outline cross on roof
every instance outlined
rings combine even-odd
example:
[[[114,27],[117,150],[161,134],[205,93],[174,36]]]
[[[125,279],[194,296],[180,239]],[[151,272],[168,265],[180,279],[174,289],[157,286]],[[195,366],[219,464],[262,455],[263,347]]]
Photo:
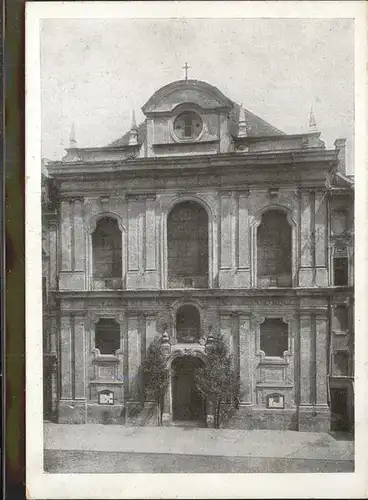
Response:
[[[186,61],[185,64],[185,65],[181,68],[185,70],[185,80],[189,79],[188,78],[188,74],[187,76],[188,70],[191,67],[189,66],[188,65]]]

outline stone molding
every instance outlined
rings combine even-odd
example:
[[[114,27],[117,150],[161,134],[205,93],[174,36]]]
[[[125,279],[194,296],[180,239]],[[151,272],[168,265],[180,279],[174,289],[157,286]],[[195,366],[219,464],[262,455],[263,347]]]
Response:
[[[299,231],[297,222],[293,216],[293,210],[289,207],[283,204],[275,203],[267,204],[257,209],[257,211],[250,216],[250,221],[249,225],[250,227],[251,241],[250,250],[252,266],[251,267],[251,280],[252,288],[256,288],[258,279],[257,276],[257,232],[262,220],[263,214],[271,210],[281,210],[286,214],[287,220],[291,227],[292,233],[292,285],[295,286],[297,277],[297,271],[299,259],[298,242],[299,238]]]
[[[286,364],[290,364],[290,359],[293,355],[293,336],[294,322],[297,316],[293,313],[287,313],[286,315],[281,312],[274,312],[270,311],[262,314],[254,313],[251,314],[251,323],[253,327],[256,334],[256,350],[255,355],[259,358],[259,362],[262,363],[267,361],[267,363],[272,363],[273,359],[270,357],[266,356],[265,352],[260,349],[260,325],[267,319],[281,319],[288,327],[288,349],[283,352],[282,358]],[[277,363],[277,360],[274,361]]]
[[[217,248],[217,224],[215,220],[215,216],[216,210],[212,200],[210,201],[204,197],[197,194],[190,194],[186,193],[183,197],[176,193],[171,195],[169,199],[164,201],[164,203],[161,207],[160,240],[160,252],[161,272],[161,287],[167,289],[168,276],[167,223],[167,219],[169,214],[176,204],[186,201],[192,201],[198,203],[206,210],[208,217],[208,288],[213,288],[214,269],[217,269],[217,251],[215,252]]]
[[[146,193],[126,193],[125,198],[128,202],[131,201],[143,201],[148,199],[152,200],[156,200],[157,194],[154,192],[148,192]]]
[[[124,341],[124,333],[123,329],[125,326],[125,313],[116,313],[110,312],[106,313],[94,313],[88,312],[85,318],[85,324],[90,333],[91,347],[91,351],[94,360],[101,358],[99,360],[106,359],[94,345],[95,339],[95,329],[96,325],[100,319],[113,319],[119,324],[120,330],[120,347],[115,353],[117,359],[119,359],[120,355],[123,355],[124,349],[123,345]]]

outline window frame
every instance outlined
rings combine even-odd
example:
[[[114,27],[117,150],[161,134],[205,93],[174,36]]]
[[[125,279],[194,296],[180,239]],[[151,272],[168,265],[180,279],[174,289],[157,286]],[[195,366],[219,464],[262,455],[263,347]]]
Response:
[[[170,119],[169,126],[171,135],[175,142],[180,143],[194,143],[200,141],[204,133],[205,128],[205,124],[204,119],[202,113],[198,109],[193,107],[185,106],[184,108],[182,107],[173,115],[171,121]],[[180,117],[187,113],[193,113],[198,117],[202,124],[200,133],[196,136],[186,137],[182,137],[178,136],[175,130],[175,123]]]
[[[121,326],[120,322],[115,317],[107,316],[101,316],[96,320],[94,327],[94,349],[93,349],[96,353],[96,357],[99,359],[116,359],[119,351],[121,350],[122,339]],[[97,346],[97,342],[96,340],[98,332],[98,326],[101,320],[109,320],[116,323],[119,334],[118,340],[118,347],[113,352],[109,353],[102,353],[100,347]]]
[[[264,358],[268,360],[271,359],[280,360],[278,359],[283,359],[285,355],[285,352],[288,352],[289,346],[289,330],[288,323],[284,321],[285,320],[281,317],[267,317],[260,323],[259,328],[259,347],[260,352],[264,353]],[[267,321],[271,321],[273,320],[278,320],[285,324],[286,330],[286,349],[283,349],[282,353],[280,356],[267,354],[265,350],[263,349],[262,348],[262,325],[264,325]]]
[[[294,337],[293,332],[296,328],[294,314],[290,313],[274,312],[276,313],[268,312],[264,316],[257,313],[253,314],[253,319],[252,321],[253,327],[256,333],[256,350],[255,354],[259,359],[260,364],[281,365],[290,365],[290,359],[294,354]],[[287,326],[287,341],[288,349],[284,352],[282,357],[276,357],[266,356],[265,352],[260,349],[260,326],[267,318],[274,319],[281,319]]]

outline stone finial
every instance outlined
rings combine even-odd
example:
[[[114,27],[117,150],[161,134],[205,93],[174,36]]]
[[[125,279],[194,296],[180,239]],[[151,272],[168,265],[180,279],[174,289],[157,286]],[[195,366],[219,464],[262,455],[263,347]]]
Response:
[[[166,326],[165,324],[163,333],[162,333],[160,341],[161,341],[161,348],[165,353],[169,353],[171,350],[171,345],[169,336],[167,332],[167,324]]]
[[[138,129],[136,124],[135,113],[133,109],[132,116],[132,123],[129,135],[129,145],[137,145],[138,143]]]
[[[345,175],[346,174],[346,170],[347,152],[346,139],[342,138],[339,138],[335,140],[334,145],[338,153],[338,171]]]
[[[208,334],[205,347],[207,348],[213,346],[216,341],[215,337],[213,335],[212,330],[212,326],[211,324],[208,328]]]
[[[135,114],[135,112],[133,108],[132,115],[132,123],[131,130],[136,129],[137,129]]]
[[[311,133],[319,131],[317,129],[317,127],[316,120],[313,108],[313,104],[312,103],[310,110],[309,116],[308,131]]]
[[[169,336],[166,330],[167,329],[165,329],[161,337],[161,344],[170,344],[170,341]]]
[[[69,148],[72,149],[76,149],[77,147],[77,142],[75,136],[75,132],[74,121],[71,126],[70,134],[69,139]]]
[[[238,137],[240,138],[247,137],[248,135],[248,127],[246,122],[245,111],[242,104],[241,103],[239,115],[238,132]]]

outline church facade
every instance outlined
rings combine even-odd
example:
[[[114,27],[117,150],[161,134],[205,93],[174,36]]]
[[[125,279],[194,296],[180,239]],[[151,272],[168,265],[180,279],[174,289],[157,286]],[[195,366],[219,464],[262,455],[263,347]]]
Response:
[[[44,416],[62,423],[114,423],[155,426],[151,402],[145,402],[141,368],[148,346],[157,335],[162,339],[171,375],[164,402],[163,424],[172,425],[190,421],[199,426],[211,421],[211,408],[195,392],[193,375],[197,365],[206,362],[206,343],[208,336],[222,334],[228,344],[238,381],[238,409],[226,424],[230,427],[326,431],[340,423],[353,426],[354,322],[353,270],[354,260],[354,181],[345,171],[346,140],[337,138],[334,149],[326,149],[311,115],[308,133],[287,135],[229,99],[211,84],[195,80],[180,80],[157,90],[142,108],[146,120],[137,127],[134,118],[130,131],[106,147],[79,148],[73,133],[64,159],[43,164],[43,186]]]

